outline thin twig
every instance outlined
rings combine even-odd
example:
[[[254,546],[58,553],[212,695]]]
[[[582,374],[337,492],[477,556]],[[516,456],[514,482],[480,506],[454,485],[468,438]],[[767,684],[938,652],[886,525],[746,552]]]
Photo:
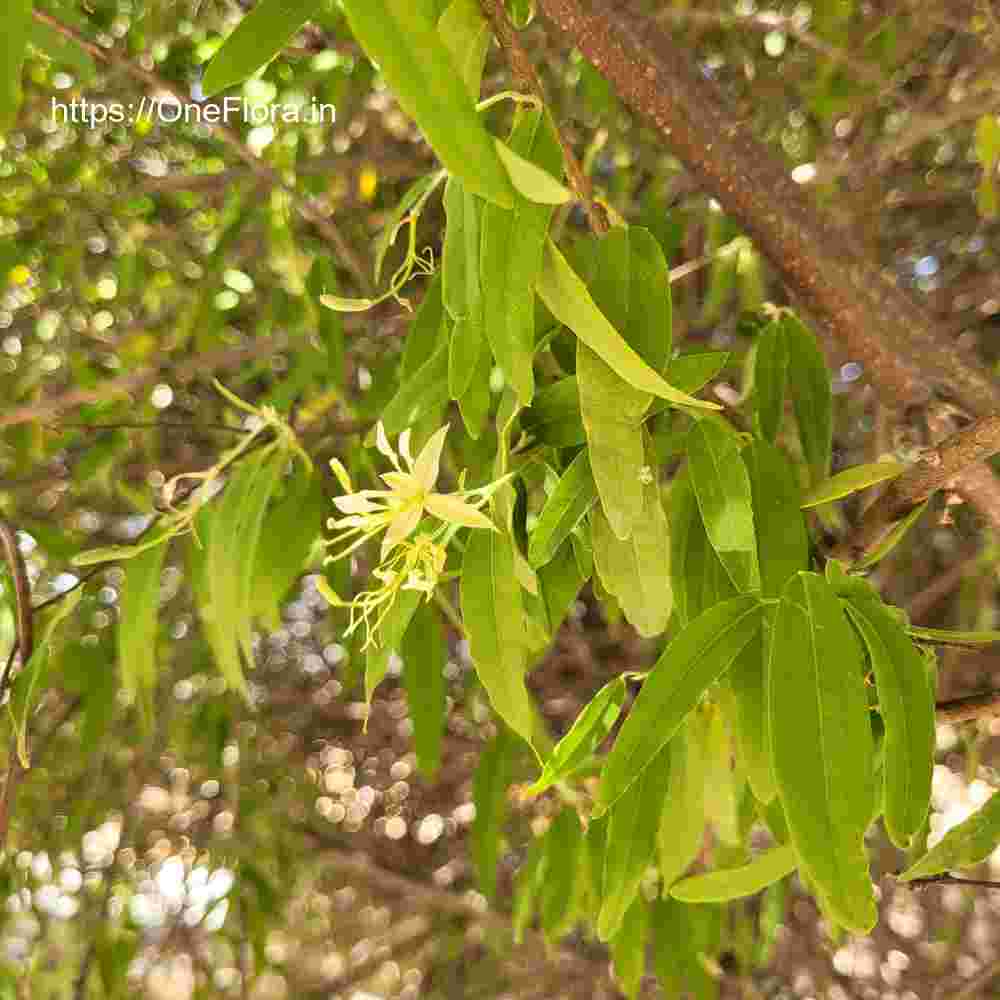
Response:
[[[500,45],[507,55],[517,86],[540,98],[545,104],[545,94],[541,80],[509,17],[503,0],[481,0],[484,11],[491,22]],[[599,234],[607,232],[609,224],[604,213],[598,209],[593,199],[591,185],[573,151],[558,128],[556,133],[562,152],[570,185],[583,205],[592,231]]]
[[[996,881],[968,878],[959,878],[945,873],[937,875],[915,878],[905,883],[908,887],[921,888],[933,884],[943,884],[992,889],[1000,889],[1000,882]]]
[[[975,720],[1000,716],[1000,692],[995,691],[981,693],[936,703],[935,716],[939,723],[946,722],[950,723]]]

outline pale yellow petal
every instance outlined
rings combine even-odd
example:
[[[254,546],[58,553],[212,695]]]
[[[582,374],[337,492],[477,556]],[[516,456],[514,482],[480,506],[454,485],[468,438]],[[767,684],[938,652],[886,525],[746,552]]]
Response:
[[[363,492],[359,492],[333,498],[333,502],[337,509],[346,514],[366,514],[383,510],[383,506],[375,503]]]
[[[393,546],[409,536],[419,523],[422,513],[422,508],[418,503],[413,505],[399,512],[390,525],[383,540],[381,553],[383,560]]]
[[[428,512],[444,521],[475,528],[494,529],[494,524],[486,515],[453,494],[430,494],[426,497],[425,505]]]
[[[389,486],[392,493],[404,498],[415,496],[422,491],[420,484],[414,475],[409,473],[396,471],[382,474],[381,478]]]
[[[413,474],[426,491],[432,490],[438,478],[440,463],[440,458],[443,448],[444,440],[450,425],[445,425],[434,434],[421,451],[414,464]]]
[[[399,453],[408,469],[412,470],[414,462],[410,449],[411,431],[409,427],[399,435],[398,442]]]
[[[330,459],[330,467],[337,479],[339,483],[346,493],[353,493],[353,488],[349,475],[344,465],[338,458],[335,457]]]
[[[398,469],[399,465],[398,457],[389,442],[383,425],[380,420],[376,426],[376,446],[378,451],[390,460],[393,466]]]

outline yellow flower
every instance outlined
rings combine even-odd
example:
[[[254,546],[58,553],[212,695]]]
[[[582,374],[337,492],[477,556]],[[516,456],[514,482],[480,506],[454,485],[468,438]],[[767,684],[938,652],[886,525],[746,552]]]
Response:
[[[331,467],[347,493],[334,499],[335,506],[347,517],[330,519],[329,526],[340,533],[334,537],[333,544],[350,540],[352,544],[332,558],[339,558],[385,529],[381,552],[382,561],[395,546],[410,536],[426,513],[448,524],[496,530],[489,518],[477,509],[488,499],[483,491],[475,490],[445,494],[433,492],[439,473],[441,455],[448,424],[435,432],[414,461],[410,452],[410,430],[405,430],[398,438],[399,455],[390,444],[380,421],[376,428],[376,447],[393,464],[393,470],[382,475],[388,490],[353,490],[347,471],[337,459],[331,460]],[[479,495],[475,504],[468,503],[463,497]]]

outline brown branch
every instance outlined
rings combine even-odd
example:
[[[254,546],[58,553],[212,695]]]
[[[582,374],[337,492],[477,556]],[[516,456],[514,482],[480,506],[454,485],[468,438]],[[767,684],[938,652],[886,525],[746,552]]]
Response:
[[[325,217],[316,206],[303,200],[297,191],[283,181],[277,171],[253,153],[234,130],[222,122],[206,123],[213,135],[246,164],[257,178],[272,187],[286,192],[292,199],[299,214],[317,229],[334,248],[346,268],[352,273],[360,288],[366,292],[371,290],[367,270],[354,250],[347,242],[333,221]],[[154,92],[170,93],[182,106],[190,103],[190,96],[168,80],[144,69],[131,61],[92,42],[81,33],[46,12],[34,9],[33,17],[82,48],[101,63],[119,69]]]
[[[545,94],[541,80],[510,19],[503,0],[481,0],[483,10],[491,22],[500,45],[507,55],[517,86],[545,102]],[[557,127],[556,133],[562,152],[570,185],[584,206],[592,232],[600,234],[608,231],[607,216],[594,204],[590,182],[571,148]]]
[[[1000,889],[1000,882],[990,880],[959,878],[945,873],[937,875],[911,879],[904,884],[911,887],[920,888],[933,884],[943,884],[994,889]]]
[[[30,584],[25,564],[17,543],[15,531],[4,519],[0,518],[0,554],[7,565],[14,589],[16,632],[16,642],[22,666],[28,663],[34,650],[33,612],[31,607]],[[4,851],[16,792],[24,771],[18,751],[16,734],[12,734],[8,751],[8,767],[0,803],[0,852]],[[0,702],[5,694],[11,661],[7,662],[0,688]]]
[[[857,561],[883,538],[888,530],[916,506],[938,490],[955,486],[958,477],[1000,451],[1000,415],[983,418],[958,431],[927,452],[902,476],[894,481],[866,511],[861,522],[849,538],[838,546],[833,555],[850,563]]]
[[[283,342],[280,338],[261,338],[246,345],[226,348],[172,365],[147,366],[115,379],[109,380],[96,389],[74,389],[52,399],[24,405],[0,414],[0,427],[29,422],[47,422],[65,411],[81,405],[107,401],[110,397],[131,393],[151,383],[168,371],[179,382],[215,371],[236,368],[246,362],[269,354],[281,349]]]

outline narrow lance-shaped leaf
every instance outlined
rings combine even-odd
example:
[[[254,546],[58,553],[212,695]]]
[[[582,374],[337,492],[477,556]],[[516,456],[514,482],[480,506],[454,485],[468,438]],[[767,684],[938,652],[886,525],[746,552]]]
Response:
[[[792,840],[808,876],[814,881],[837,921],[855,932],[866,933],[876,921],[876,910],[862,838],[870,818],[874,796],[872,765],[873,741],[862,674],[861,649],[833,591],[819,575],[801,572],[787,583],[778,610],[770,648],[769,677],[769,704],[772,756],[779,795]]]
[[[442,739],[446,718],[446,694],[444,672],[447,659],[447,646],[438,615],[430,603],[421,602],[415,611],[411,625],[406,631],[402,640],[401,653],[404,663],[403,677],[414,733],[414,745],[420,770],[427,778],[432,778],[440,765]]]
[[[832,394],[830,377],[825,360],[814,336],[795,315],[786,312],[781,320],[788,357],[788,382],[794,396],[794,407],[804,454],[809,465],[813,485],[827,478],[832,452]]]
[[[550,633],[554,634],[574,604],[581,588],[590,575],[580,564],[575,545],[578,536],[575,532],[560,546],[552,560],[538,570],[537,575],[541,597],[544,602],[549,623]]]
[[[322,6],[322,0],[260,0],[244,17],[215,54],[206,68],[202,83],[204,94],[209,97],[251,76],[283,50],[302,25]]]
[[[929,504],[929,499],[918,505],[892,526],[882,539],[864,556],[853,567],[860,570],[871,567],[887,556],[901,541],[921,516]]]
[[[147,550],[124,565],[125,574],[120,599],[120,619],[117,632],[119,665],[124,689],[139,705],[147,722],[151,719],[152,709],[151,697],[156,678],[156,658],[158,615],[162,570],[168,543]]]
[[[491,31],[476,0],[452,0],[438,21],[438,32],[460,71],[461,78],[474,102],[479,98],[484,65],[491,37]]]
[[[617,801],[609,816],[605,855],[602,901],[596,927],[599,938],[606,941],[616,934],[629,908],[637,897],[643,875],[654,855],[657,832],[664,799],[669,784],[670,762],[669,748],[665,745],[659,749],[650,763]]]
[[[812,489],[802,502],[802,509],[811,508],[837,500],[881,482],[896,478],[906,470],[906,465],[895,462],[878,462],[851,467],[821,482]]]
[[[507,208],[513,204],[513,188],[489,134],[477,113],[460,70],[434,26],[411,0],[344,0],[344,6],[352,32],[372,60],[376,63],[405,111],[412,116],[449,172],[461,179],[471,192]]]
[[[448,398],[448,344],[440,344],[437,348],[418,370],[403,381],[398,391],[382,412],[381,419],[387,435],[398,434],[415,423],[424,414],[446,402]]]
[[[498,363],[518,394],[521,405],[529,405],[534,394],[533,358],[535,346],[535,302],[534,289],[542,263],[542,256],[552,213],[550,206],[533,203],[520,194],[515,195],[513,208],[509,210],[490,205],[484,209],[482,225],[481,272],[483,288],[483,321],[486,338]],[[561,172],[562,154],[548,115],[541,108],[521,109],[517,112],[509,141],[512,150],[552,173]]]
[[[859,581],[860,586],[853,588],[847,599],[847,611],[857,627],[868,650],[876,681],[879,710],[885,727],[883,772],[885,821],[890,837],[897,846],[905,848],[924,822],[929,808],[935,744],[935,710],[934,699],[922,656],[907,635],[902,624],[896,620],[866,583]]]
[[[376,633],[374,644],[367,648],[365,670],[365,697],[367,713],[370,713],[372,700],[375,690],[387,673],[390,657],[394,652],[398,654],[422,596],[418,590],[401,590]]]
[[[530,538],[528,554],[531,565],[536,568],[545,565],[553,558],[558,548],[588,513],[596,499],[596,490],[590,466],[589,455],[586,449],[578,454],[560,478],[553,492],[548,498]]]
[[[906,881],[933,876],[948,871],[965,869],[980,863],[990,856],[1000,843],[1000,796],[995,793],[982,807],[965,821],[950,829],[938,843],[899,876],[900,881]]]
[[[575,904],[581,887],[579,858],[583,847],[583,833],[577,814],[572,807],[564,807],[554,819],[545,837],[545,878],[539,894],[541,925],[543,932],[549,940],[553,940],[566,931],[575,916]]]
[[[705,716],[697,710],[689,715],[670,743],[670,779],[659,823],[657,860],[664,892],[683,874],[698,855],[704,845],[705,823]]]
[[[569,775],[582,764],[586,762],[610,731],[619,717],[626,693],[625,681],[620,675],[601,688],[579,714],[568,732],[558,743],[546,761],[541,775],[526,791],[535,796]]]
[[[673,606],[670,559],[671,555],[669,525],[662,505],[659,483],[654,480],[644,486],[644,513],[642,519],[636,523],[628,539],[622,540],[616,537],[600,508],[594,508],[590,516],[594,560],[601,581],[607,590],[617,598],[628,621],[644,636],[658,635],[666,629]]]
[[[747,864],[735,868],[712,871],[683,879],[673,885],[670,891],[671,896],[685,903],[721,903],[755,894],[790,874],[795,870],[798,864],[798,858],[792,845],[782,845],[770,849],[760,854]]]
[[[510,757],[513,742],[503,724],[497,726],[497,735],[482,752],[473,780],[473,799],[476,811],[471,833],[472,855],[482,892],[488,899],[493,900],[496,894],[497,866],[503,822],[506,815],[507,791],[510,775]]]
[[[670,739],[710,685],[728,669],[734,659],[761,627],[761,605],[752,596],[741,596],[715,606],[694,620],[674,638],[649,673],[605,763],[599,794],[599,807],[602,811],[615,803],[636,781]]]
[[[742,592],[760,588],[760,581],[750,482],[735,436],[728,434],[710,420],[697,422],[689,434],[687,451],[691,480],[708,537],[738,590]]]
[[[1000,641],[1000,630],[955,630],[928,628],[919,626],[908,626],[907,632],[915,638],[932,643],[941,644],[968,645],[972,646],[989,644]]]
[[[612,959],[615,980],[619,985],[627,1000],[635,1000],[639,995],[646,964],[646,952],[650,921],[650,906],[640,893],[626,912],[618,931],[609,942],[609,949]]]
[[[513,544],[507,535],[498,532],[474,531],[469,534],[463,563],[461,583],[461,602],[463,618],[476,671],[488,694],[493,708],[513,729],[533,746],[534,712],[524,681],[526,662],[524,642],[525,619],[519,585],[515,573]]]
[[[757,341],[754,360],[754,390],[756,399],[755,426],[760,437],[769,442],[774,442],[783,416],[788,364],[787,350],[783,334],[783,327],[780,321],[775,320],[768,325]]]
[[[662,397],[675,405],[714,410],[722,408],[717,404],[696,399],[670,385],[660,376],[628,345],[595,305],[585,286],[550,239],[547,243],[536,290],[552,314],[635,388]]]

